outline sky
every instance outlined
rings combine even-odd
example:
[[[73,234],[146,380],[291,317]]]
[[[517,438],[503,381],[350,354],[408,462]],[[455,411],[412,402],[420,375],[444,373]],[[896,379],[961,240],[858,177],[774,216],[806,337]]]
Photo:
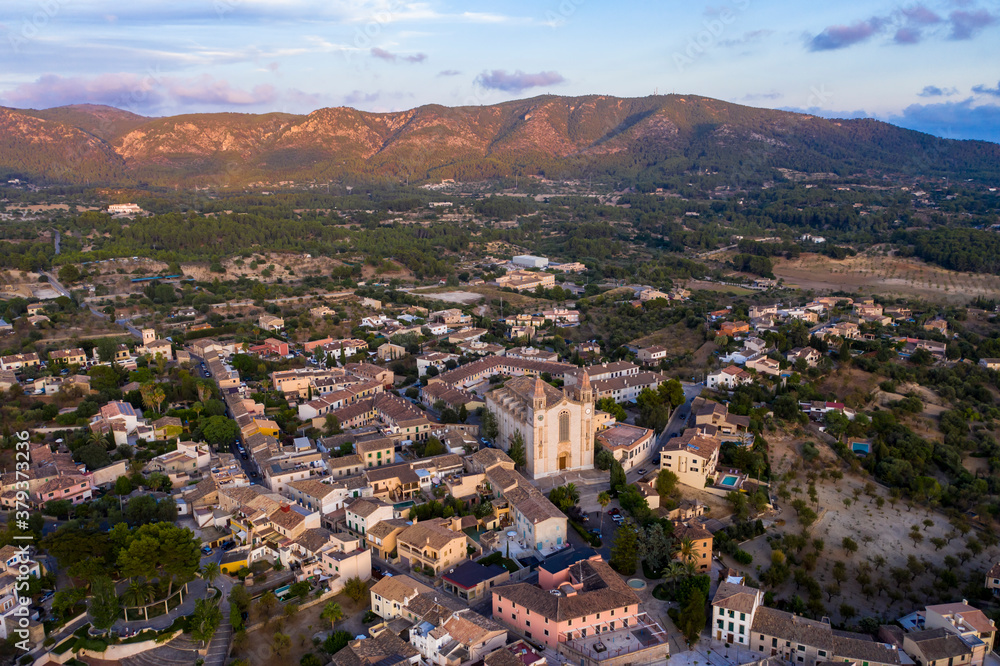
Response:
[[[145,116],[224,111],[307,113],[321,107],[349,106],[369,111],[396,111],[426,104],[481,105],[544,94],[640,96],[669,93],[697,94],[746,105],[802,111],[829,117],[872,117],[946,138],[1000,140],[1000,0],[947,0],[906,3],[871,1],[716,0],[712,2],[570,0],[142,0],[3,0],[0,10],[0,106],[42,108],[78,103],[108,104]]]

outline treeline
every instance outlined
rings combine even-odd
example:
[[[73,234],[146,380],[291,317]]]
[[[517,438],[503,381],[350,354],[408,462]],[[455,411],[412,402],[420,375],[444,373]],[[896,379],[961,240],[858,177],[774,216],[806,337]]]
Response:
[[[1000,274],[1000,233],[970,228],[940,227],[935,229],[901,232],[894,235],[893,240],[900,246],[900,254],[904,256],[915,256],[931,263],[956,271]]]

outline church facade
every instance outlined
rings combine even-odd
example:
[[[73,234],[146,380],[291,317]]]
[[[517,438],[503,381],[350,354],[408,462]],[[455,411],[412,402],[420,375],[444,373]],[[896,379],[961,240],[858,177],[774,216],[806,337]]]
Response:
[[[486,406],[497,418],[499,428],[498,445],[508,449],[514,433],[520,433],[525,444],[526,476],[536,479],[572,470],[592,469],[594,465],[594,435],[596,427],[594,396],[588,376],[584,372],[577,386],[560,390],[536,377],[518,377],[507,381],[504,386],[493,390],[486,395]]]

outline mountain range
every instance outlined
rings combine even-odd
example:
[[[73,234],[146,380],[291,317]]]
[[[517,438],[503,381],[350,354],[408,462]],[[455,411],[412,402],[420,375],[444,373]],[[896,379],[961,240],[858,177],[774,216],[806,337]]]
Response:
[[[987,142],[945,140],[871,119],[833,120],[805,114],[743,106],[695,95],[674,95],[627,98],[594,95],[579,97],[544,96],[486,106],[454,107],[431,105],[394,113],[371,113],[343,107],[319,109],[307,115],[214,113],[150,118],[107,106],[74,105],[38,111],[0,107],[0,174],[39,182],[164,187],[224,187],[256,182],[385,178],[421,182],[451,178],[466,180],[536,174],[557,177],[587,174],[654,183],[693,174],[714,175],[749,183],[771,178],[777,169],[850,175],[919,175],[988,179],[1000,177],[1000,145]]]

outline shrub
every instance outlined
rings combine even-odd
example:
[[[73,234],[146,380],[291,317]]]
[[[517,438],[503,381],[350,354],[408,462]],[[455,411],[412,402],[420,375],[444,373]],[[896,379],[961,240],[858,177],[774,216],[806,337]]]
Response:
[[[750,565],[753,561],[753,556],[749,553],[741,549],[737,549],[733,554],[734,559],[740,564],[745,566]]]

